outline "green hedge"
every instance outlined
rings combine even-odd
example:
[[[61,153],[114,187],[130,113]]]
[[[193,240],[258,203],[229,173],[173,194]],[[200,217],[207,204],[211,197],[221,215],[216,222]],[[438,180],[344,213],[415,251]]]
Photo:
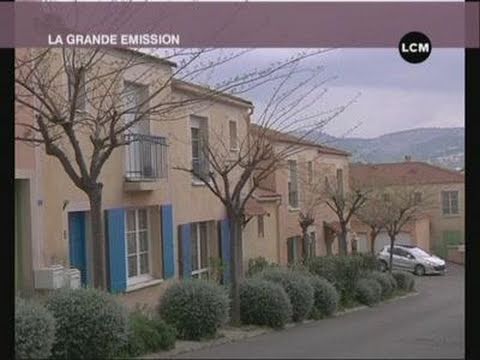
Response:
[[[124,354],[126,357],[137,356],[152,352],[157,352],[161,350],[168,350],[174,348],[176,337],[176,332],[174,328],[166,323],[157,316],[150,315],[139,310],[134,310],[129,315],[129,334],[128,341],[124,350]]]
[[[367,306],[372,306],[380,302],[381,298],[382,291],[381,286],[376,280],[369,278],[362,278],[356,283],[355,290],[356,300],[362,304],[369,305]]]
[[[19,298],[15,298],[15,358],[20,359],[31,359],[46,358],[51,355],[51,351],[55,338],[55,320],[52,314],[43,306],[30,300],[26,300]]]
[[[396,288],[396,282],[392,275],[388,273],[384,273],[376,271],[375,271],[368,274],[367,277],[377,281],[380,284],[382,292],[381,291],[382,297],[382,299],[386,299],[392,296],[394,291]]]
[[[274,328],[283,328],[292,316],[292,307],[289,299],[283,287],[279,284],[258,278],[244,280],[240,287],[240,296],[241,318],[242,323],[247,324],[253,324],[263,326],[268,326]]]
[[[123,349],[128,338],[128,321],[127,310],[115,301],[111,295],[98,290],[81,288],[82,289],[60,289],[52,293],[47,300],[47,307],[52,313],[56,321],[56,338],[53,348],[53,358],[70,358],[78,359],[107,358],[114,356]]]
[[[415,285],[415,279],[413,275],[411,273],[403,271],[392,271],[392,274],[394,278],[395,279],[399,290],[407,291],[409,292],[414,291]]]
[[[333,255],[310,258],[305,264],[311,273],[324,278],[333,284],[340,294],[340,300],[343,306],[353,301],[355,297],[355,288],[358,281],[361,278],[367,273],[378,269],[378,264],[372,257],[372,255],[345,255],[347,256]]]
[[[308,277],[301,273],[282,268],[271,268],[273,269],[268,269],[259,274],[260,277],[266,280],[275,282],[282,285],[289,298],[292,308],[292,320],[296,322],[302,321],[304,319],[308,316],[312,308],[314,301],[314,291],[309,282]]]
[[[247,273],[246,272],[247,277],[252,277],[257,274],[269,268],[272,268],[278,266],[274,263],[271,263],[267,261],[264,257],[261,256],[249,259]]]
[[[182,339],[197,340],[207,337],[211,337],[215,335],[219,327],[227,321],[229,310],[229,300],[228,295],[224,288],[212,282],[197,279],[193,279],[176,283],[169,287],[161,298],[159,306],[159,313],[162,319],[163,319],[177,330],[177,336]]]
[[[340,296],[335,288],[330,282],[325,279],[314,275],[309,277],[310,284],[314,290],[314,304],[310,316],[314,319],[318,319],[329,316],[335,313],[337,309],[339,301]]]

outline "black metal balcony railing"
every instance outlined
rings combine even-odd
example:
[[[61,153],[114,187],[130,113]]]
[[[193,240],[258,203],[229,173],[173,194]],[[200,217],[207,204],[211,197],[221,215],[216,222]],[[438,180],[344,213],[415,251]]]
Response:
[[[130,142],[126,147],[126,179],[129,181],[153,180],[167,177],[167,143],[165,137],[137,134],[126,134],[126,140]]]

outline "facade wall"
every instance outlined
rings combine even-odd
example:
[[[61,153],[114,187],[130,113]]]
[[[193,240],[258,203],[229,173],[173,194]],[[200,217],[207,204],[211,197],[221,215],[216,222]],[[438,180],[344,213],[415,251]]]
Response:
[[[314,204],[314,197],[322,196],[322,192],[325,188],[325,177],[328,177],[329,181],[336,181],[336,169],[343,169],[343,182],[345,191],[348,191],[348,157],[319,153],[317,147],[303,147],[287,158],[285,163],[276,170],[273,176],[265,182],[270,188],[281,195],[282,201],[279,207],[279,263],[285,265],[288,261],[288,248],[287,239],[294,237],[301,237],[302,233],[299,223],[299,212],[313,209],[315,222],[307,231],[309,234],[314,231],[316,240],[315,245],[315,255],[326,255],[324,227],[323,221],[329,222],[338,220],[333,212],[324,204]],[[299,208],[292,208],[289,204],[288,184],[289,176],[288,160],[295,160],[297,164]],[[310,160],[313,164],[313,177],[311,182],[308,168]],[[277,151],[281,151],[286,145],[277,143]]]
[[[279,251],[278,234],[279,220],[278,215],[279,207],[277,201],[270,201],[266,202],[261,202],[262,207],[266,210],[267,214],[263,216],[264,228],[264,232],[263,236],[259,235],[258,226],[259,217],[254,215],[245,228],[243,235],[243,246],[244,270],[248,269],[248,260],[261,256],[268,260],[266,261],[277,263],[279,262]]]
[[[207,118],[209,143],[213,146],[221,146],[223,141],[229,137],[229,121],[236,121],[238,138],[245,138],[249,124],[249,106],[217,101],[209,104],[204,103],[186,108],[183,112],[176,112],[174,121],[159,121],[153,118],[149,122],[149,135],[166,137],[168,146],[168,177],[146,184],[150,190],[146,191],[133,191],[125,181],[126,159],[126,147],[115,150],[103,168],[100,179],[104,185],[103,194],[103,206],[105,210],[149,207],[151,211],[151,250],[153,254],[151,260],[155,277],[150,286],[123,294],[119,297],[127,304],[134,304],[139,298],[149,303],[163,292],[166,285],[173,280],[163,280],[161,265],[162,257],[161,230],[162,226],[159,213],[160,206],[171,203],[173,210],[173,235],[175,259],[175,279],[179,276],[182,261],[179,257],[179,225],[209,221],[208,246],[208,257],[220,257],[220,243],[218,235],[218,222],[226,217],[225,208],[206,186],[194,181],[191,174],[178,168],[191,169],[191,148],[190,115]],[[45,213],[44,226],[45,245],[43,249],[43,265],[61,264],[68,267],[71,261],[69,251],[69,213],[81,211],[88,217],[89,204],[87,196],[75,186],[63,170],[58,160],[45,154],[41,148],[39,165],[46,178],[41,189],[44,195],[42,199],[42,209]],[[124,79],[137,81],[154,89],[156,84],[172,72],[166,64],[148,64],[150,75],[142,80],[138,74],[147,70],[133,68],[126,73]],[[181,100],[191,96],[187,92],[176,90],[167,94],[173,99]],[[87,256],[91,273],[92,240],[87,238]],[[274,212],[271,218],[266,219],[265,236],[272,229],[275,217]],[[88,149],[87,139],[82,139],[82,147]],[[228,150],[228,156],[235,156],[237,152]],[[275,250],[264,249],[272,255]]]

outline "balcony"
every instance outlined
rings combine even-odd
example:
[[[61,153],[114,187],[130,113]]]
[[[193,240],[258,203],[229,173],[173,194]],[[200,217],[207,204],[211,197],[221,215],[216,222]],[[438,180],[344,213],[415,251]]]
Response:
[[[161,137],[148,135],[134,134],[129,134],[125,137],[130,143],[126,147],[125,178],[125,189],[128,191],[145,191],[154,190],[158,185],[157,183],[160,179],[167,178],[167,145],[165,137]]]

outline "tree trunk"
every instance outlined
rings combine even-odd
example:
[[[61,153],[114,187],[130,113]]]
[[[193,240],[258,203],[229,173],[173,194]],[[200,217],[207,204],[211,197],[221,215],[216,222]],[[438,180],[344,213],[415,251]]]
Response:
[[[310,257],[309,250],[309,241],[307,228],[303,227],[302,228],[302,244],[303,260],[305,260],[309,258]]]
[[[91,228],[91,242],[93,246],[93,284],[95,288],[106,289],[105,253],[105,236],[103,224],[102,201],[102,189],[103,185],[101,183],[97,183],[87,194],[89,199],[90,206]]]
[[[347,255],[347,233],[346,224],[341,224],[341,232],[339,235],[339,254],[342,255]]]
[[[231,216],[230,218],[231,246],[231,266],[230,270],[231,274],[231,305],[232,303],[231,312],[231,321],[233,325],[240,325],[240,284],[243,278],[243,268],[242,227],[243,219],[238,216]]]
[[[390,247],[389,264],[389,271],[390,275],[392,271],[393,255],[393,248],[395,240],[395,235],[390,235]]]
[[[375,254],[375,241],[377,236],[377,232],[375,231],[371,231],[370,236],[370,247],[371,254]]]

